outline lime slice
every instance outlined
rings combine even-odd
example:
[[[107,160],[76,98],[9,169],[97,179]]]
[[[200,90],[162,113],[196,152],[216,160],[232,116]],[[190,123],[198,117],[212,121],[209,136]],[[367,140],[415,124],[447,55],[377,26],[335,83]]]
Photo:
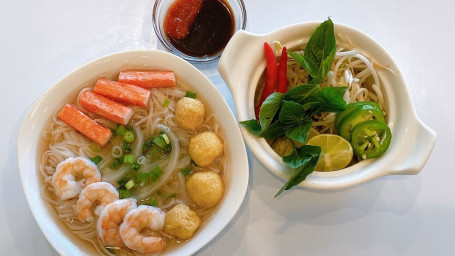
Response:
[[[309,140],[307,144],[321,147],[322,156],[320,160],[316,166],[314,170],[317,171],[330,171],[339,170],[344,168],[351,162],[353,155],[353,150],[350,143],[342,137],[337,135],[329,134],[322,134],[313,137]]]

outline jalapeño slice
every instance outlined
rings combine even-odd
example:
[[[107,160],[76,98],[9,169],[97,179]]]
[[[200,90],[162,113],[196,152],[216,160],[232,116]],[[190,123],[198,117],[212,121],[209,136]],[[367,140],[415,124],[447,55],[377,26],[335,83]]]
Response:
[[[361,102],[364,104],[358,104],[355,106],[346,109],[348,113],[344,115],[345,111],[340,114],[340,120],[338,120],[338,125],[336,125],[339,135],[346,139],[346,140],[350,141],[351,137],[351,134],[353,127],[362,122],[370,120],[376,120],[381,122],[385,122],[384,116],[382,111],[380,107],[376,103],[372,102]],[[347,105],[350,106],[351,104]]]
[[[368,120],[370,121],[365,121],[358,124],[353,128],[351,136],[351,143],[353,150],[355,154],[363,159],[377,158],[381,156],[388,148],[392,137],[391,132],[388,126],[383,122],[375,120]]]

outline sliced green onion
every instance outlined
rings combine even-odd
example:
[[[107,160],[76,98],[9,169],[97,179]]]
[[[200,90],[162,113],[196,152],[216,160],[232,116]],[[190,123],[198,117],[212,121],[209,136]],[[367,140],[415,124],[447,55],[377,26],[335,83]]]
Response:
[[[159,203],[157,199],[156,201],[156,199],[152,197],[147,204],[151,206],[156,206],[154,207],[158,206]]]
[[[132,151],[132,146],[131,144],[127,142],[123,142],[122,145],[122,149],[123,153],[128,153]]]
[[[185,97],[191,98],[195,99],[197,95],[197,93],[188,91],[186,91]]]
[[[168,107],[169,103],[170,103],[170,99],[168,98],[167,97],[164,101],[163,105],[164,107]]]
[[[156,167],[150,171],[150,175],[152,180],[156,180],[161,176],[163,172],[161,168],[158,166]]]
[[[132,195],[131,191],[127,190],[122,190],[124,189],[118,191],[119,193],[119,197],[120,199],[127,198],[131,197]]]
[[[154,144],[155,144],[162,149],[166,147],[167,144],[166,143],[164,139],[161,135],[158,136],[153,139]]]
[[[133,142],[135,137],[133,132],[128,130],[126,132],[125,130],[123,137],[124,141],[129,142]]]
[[[168,199],[177,197],[176,196],[176,194],[175,193],[170,195],[166,198]]]
[[[144,144],[144,148],[147,150],[150,149],[153,145],[153,138],[148,139]]]
[[[99,155],[96,156],[92,158],[89,159],[94,163],[97,164],[102,161],[103,158]]]
[[[123,159],[123,163],[128,164],[133,164],[134,162],[134,155],[125,155]]]
[[[158,160],[162,158],[164,154],[163,150],[156,145],[153,147],[152,147],[150,156],[152,160]]]
[[[117,184],[119,185],[119,189],[120,187],[124,187],[124,185],[130,180],[128,179],[121,179],[117,181]]]
[[[193,171],[191,167],[187,167],[187,168],[181,170],[182,175],[185,176],[191,175]]]
[[[123,125],[118,125],[116,131],[116,135],[123,136],[125,132],[125,126]]]
[[[138,181],[143,182],[144,182],[148,181],[150,176],[148,172],[146,173],[136,173],[136,177]]]
[[[160,137],[161,135],[167,145],[171,144],[170,143],[170,141],[167,135],[163,133],[163,134],[160,135]]]
[[[97,144],[98,143],[94,143],[90,145],[90,149],[94,152],[100,152],[101,150],[101,145]]]
[[[135,183],[134,180],[130,180],[125,184],[125,188],[128,190],[129,190],[134,187]]]
[[[109,165],[110,170],[111,169],[115,169],[119,167],[121,163],[121,162],[119,158],[115,158]]]
[[[140,167],[141,165],[138,163],[135,163],[131,164],[130,168],[134,171],[137,171]]]

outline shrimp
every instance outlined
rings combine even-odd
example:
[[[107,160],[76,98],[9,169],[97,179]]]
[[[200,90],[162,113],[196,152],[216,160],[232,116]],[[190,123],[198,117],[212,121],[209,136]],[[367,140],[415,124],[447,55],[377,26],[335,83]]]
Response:
[[[158,208],[152,206],[142,205],[137,208],[127,213],[120,227],[120,234],[127,247],[140,253],[152,253],[161,251],[164,247],[164,240],[160,237],[154,236],[152,232],[151,235],[144,235],[144,232],[154,231],[162,230],[165,222],[165,212]]]
[[[80,192],[79,198],[77,202],[76,209],[78,219],[83,222],[92,222],[94,219],[93,212],[97,217],[101,212],[105,206],[119,199],[119,194],[115,187],[109,183],[105,182],[97,182],[89,185]]]
[[[137,208],[136,199],[132,198],[128,198],[115,201],[109,204],[101,211],[97,224],[97,228],[98,234],[101,240],[105,246],[118,247],[125,247],[125,244],[122,239],[119,233],[119,227],[123,220],[126,214],[133,209]]]
[[[95,182],[101,181],[101,176],[100,172],[97,167],[93,162],[88,159],[81,157],[75,157],[73,158],[68,158],[61,162],[57,165],[56,170],[52,178],[52,183],[55,189],[55,193],[59,199],[64,200],[70,199],[76,197],[81,191],[83,187]]]

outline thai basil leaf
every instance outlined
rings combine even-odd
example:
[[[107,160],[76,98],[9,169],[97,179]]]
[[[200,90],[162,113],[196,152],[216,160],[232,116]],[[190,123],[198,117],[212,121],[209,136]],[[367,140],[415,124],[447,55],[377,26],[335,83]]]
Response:
[[[254,135],[259,135],[259,134],[261,131],[261,127],[257,120],[253,119],[250,120],[242,121],[241,120],[240,124],[245,127],[248,131]]]
[[[304,56],[300,54],[294,52],[288,51],[287,52],[301,67],[306,68],[305,65],[306,65],[305,62]]]
[[[300,122],[297,126],[289,129],[285,132],[286,137],[290,138],[289,139],[298,141],[303,144],[305,144],[307,139],[308,133],[311,127],[313,122],[311,120],[307,120],[307,121]]]
[[[261,132],[263,132],[270,124],[278,111],[279,107],[280,108],[284,94],[275,92],[268,96],[263,103],[260,109],[259,116],[259,121],[261,128]]]
[[[319,85],[313,84],[305,84],[294,87],[286,92],[283,98],[283,100],[296,102],[302,104],[306,98],[315,92],[320,89]]]
[[[312,104],[310,107],[313,114],[324,112],[338,112],[342,111],[346,109],[347,105],[343,97],[348,87],[327,87],[320,90],[319,92],[312,95],[311,96],[308,103]]]
[[[281,109],[279,113],[279,121],[285,124],[297,123],[301,121],[305,116],[306,115],[305,111],[301,105],[297,103],[290,101],[283,101]]]
[[[321,148],[316,146],[304,145],[302,147],[298,148],[291,154],[282,158],[285,163],[290,167],[295,168],[292,176],[288,180],[286,184],[281,188],[275,196],[275,198],[279,196],[282,192],[289,189],[305,180],[308,175],[313,172],[314,169],[320,159],[321,155]]]
[[[308,72],[312,79],[311,83],[317,84],[322,82],[328,73],[333,62],[335,56],[336,46],[336,41],[334,33],[334,27],[332,22],[330,18],[321,24],[312,35],[305,49],[303,58],[304,62],[304,67]]]
[[[272,124],[265,130],[262,133],[261,131],[260,137],[262,137],[266,139],[275,139],[285,134],[286,131],[291,128],[296,126],[297,125],[296,123],[288,124],[282,123],[282,122],[278,120]]]

